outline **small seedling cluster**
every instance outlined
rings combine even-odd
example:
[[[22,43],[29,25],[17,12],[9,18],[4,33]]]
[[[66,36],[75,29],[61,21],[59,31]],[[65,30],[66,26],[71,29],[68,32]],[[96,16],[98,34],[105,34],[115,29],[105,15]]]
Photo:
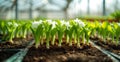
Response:
[[[27,33],[30,28],[31,24],[27,22],[19,21],[20,22],[10,21],[0,21],[0,34],[2,35],[2,39],[3,41],[7,40],[9,42],[13,43],[13,38],[26,38]]]

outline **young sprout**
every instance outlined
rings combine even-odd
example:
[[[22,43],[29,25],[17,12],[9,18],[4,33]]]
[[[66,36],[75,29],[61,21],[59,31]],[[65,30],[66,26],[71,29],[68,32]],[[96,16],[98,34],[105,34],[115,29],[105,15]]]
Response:
[[[106,30],[109,24],[107,23],[109,22],[103,22],[101,26],[101,34],[104,41],[106,43],[107,31],[108,30]]]
[[[80,21],[82,20],[75,19],[74,22],[76,23],[73,24],[74,30],[73,34],[74,32],[74,43],[77,43],[78,48],[80,45],[80,40],[79,40],[81,35],[83,34],[84,35],[82,31],[80,30],[84,30],[83,29],[85,26],[84,22]],[[84,39],[84,36],[83,37]],[[84,41],[84,40],[83,39],[83,41]]]
[[[15,31],[18,26],[18,24],[16,22],[12,21],[13,22],[8,22],[6,25],[8,33],[8,36],[7,37],[10,43],[13,43],[13,40],[12,40],[14,37]]]
[[[92,33],[91,32],[91,36],[97,36],[95,35],[96,33],[96,27],[94,22],[88,22],[87,26],[91,29]]]
[[[33,23],[32,21],[32,26],[30,27],[35,40],[35,45],[37,49],[40,44],[40,37],[43,33],[44,32],[43,28],[44,30],[42,23],[44,22],[42,21],[34,21]]]
[[[47,20],[44,22],[44,26],[46,35],[46,46],[49,50],[50,45],[49,40],[50,42],[51,32],[52,28],[55,28],[53,27],[52,26],[52,22],[53,24],[52,20]]]
[[[77,25],[76,27],[77,27],[76,30],[76,34],[77,33],[80,31],[78,30],[77,29],[81,29],[85,27],[84,21],[83,23],[82,20],[80,20],[76,19],[75,21]]]
[[[92,29],[95,30],[95,36],[98,36],[98,39],[100,37],[101,25],[101,23],[97,21],[95,21],[95,28]]]
[[[69,29],[67,29],[67,36],[70,36],[68,37],[69,39],[69,46],[72,46],[72,40],[73,38],[71,37],[74,37],[74,28],[75,30],[74,25],[75,24],[74,20],[70,20],[69,25],[70,23]],[[68,43],[68,38],[67,41]]]
[[[69,46],[72,46],[72,38],[74,30],[74,29],[73,25],[69,30],[68,32],[69,38]]]
[[[0,34],[6,35],[5,34],[5,22],[4,21],[0,21]]]
[[[108,33],[112,40],[112,43],[114,43],[115,32],[116,32],[114,27],[114,23],[110,23],[110,26],[108,28],[109,33]]]
[[[7,32],[6,28],[7,30],[6,25],[7,22],[5,21],[0,21],[0,34],[2,35],[2,39],[0,40],[8,40],[6,38]]]
[[[54,21],[50,24],[52,24],[51,34],[52,40],[51,44],[54,45],[55,43],[55,36],[57,32],[57,28],[56,27],[57,23]]]
[[[57,21],[57,26],[56,24],[58,35],[58,39],[59,41],[58,46],[61,46],[62,42],[62,39],[66,28],[65,25],[65,21],[61,20],[62,21]]]
[[[72,26],[70,24],[68,20],[67,22],[65,22],[66,29],[65,32],[67,38],[66,43],[69,43],[69,38],[70,40],[69,36],[70,30]]]
[[[85,34],[86,42],[87,46],[89,44],[89,40],[91,33],[91,32],[90,28],[84,28],[84,30],[83,30]]]
[[[115,31],[116,41],[116,46],[119,45],[119,41],[120,31],[120,25],[118,24],[114,24]]]
[[[22,24],[22,38],[26,38],[27,32],[30,28],[31,24],[29,22],[27,23]]]
[[[18,23],[18,27],[16,29],[15,34],[16,38],[20,38],[22,29],[22,24],[20,23]]]

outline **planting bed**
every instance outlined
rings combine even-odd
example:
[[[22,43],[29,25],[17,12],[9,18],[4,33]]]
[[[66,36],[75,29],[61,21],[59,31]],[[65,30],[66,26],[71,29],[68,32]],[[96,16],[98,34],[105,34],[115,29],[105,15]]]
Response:
[[[26,37],[28,38],[23,39],[25,38],[15,38],[13,39],[13,43],[12,43],[5,41],[1,42],[0,45],[0,49],[18,49],[25,48],[28,42],[34,38],[30,35],[28,36]]]
[[[30,34],[29,36],[26,36],[28,37],[24,39],[22,38],[14,38],[13,41],[15,43],[10,43],[6,41],[5,42],[1,42],[0,45],[0,62],[3,61],[4,61],[9,58],[13,55],[17,53],[22,49],[26,48],[26,47],[28,44],[33,38],[33,36],[32,38]]]
[[[58,47],[57,45],[51,46],[50,45],[50,49],[47,49],[45,45],[45,42],[42,46],[41,44],[38,48],[35,48],[34,46],[30,48],[28,52],[23,61],[24,62],[94,62],[98,61],[99,60],[99,61],[100,62],[113,62],[111,59],[97,49],[90,45],[89,46],[87,45],[83,45],[81,42],[81,47],[79,48],[75,45],[71,46],[71,47],[67,44],[64,43],[65,39],[63,39],[62,47]],[[8,50],[4,51],[0,51],[0,60],[3,61],[7,59],[13,55],[14,54],[18,52],[19,51],[11,51]],[[22,46],[18,44],[14,45],[13,46],[8,43],[8,44],[10,47],[11,48],[7,47],[10,49],[15,49],[16,46],[17,49],[21,48],[25,48],[25,46],[23,47],[19,47]],[[58,40],[55,41],[58,42]],[[28,41],[24,42],[25,43]],[[103,59],[101,60],[98,59]],[[55,44],[57,44],[56,42]],[[5,44],[4,46],[6,46]]]
[[[120,55],[120,45],[115,45],[114,42],[113,44],[111,40],[106,40],[107,42],[106,44],[103,40],[99,39],[95,39],[97,40],[94,40],[94,43],[100,46],[101,47],[102,47],[107,50],[112,52],[118,55]]]
[[[12,60],[13,58],[15,56],[15,61],[21,60],[19,61],[21,62],[23,58],[23,62],[112,62],[117,61],[119,62],[118,59],[117,59],[111,55],[111,58],[109,57],[110,55],[106,53],[101,49],[101,50],[98,48],[96,47],[95,49],[95,45],[90,42],[92,38],[90,37],[93,37],[93,41],[96,40],[97,40],[96,44],[105,48],[105,49],[116,53],[119,54],[119,43],[120,27],[120,23],[115,23],[117,22],[110,23],[106,21],[104,22],[100,22],[96,21],[94,22],[84,21],[77,19],[74,20],[65,21],[63,20],[47,20],[31,21],[27,22],[19,21],[11,21],[7,22],[5,21],[1,21],[0,26],[0,39],[3,40],[7,40],[0,43],[0,50],[1,54],[0,57],[1,61],[9,58],[10,56],[11,55],[15,54],[13,57],[12,55]],[[112,41],[108,41],[108,39],[105,44],[102,40],[98,39],[100,38],[105,39],[109,38],[113,40]],[[110,43],[114,41],[115,41],[114,44]],[[18,54],[16,54],[14,53],[18,52]],[[13,60],[10,61],[14,62],[14,60]],[[34,38],[34,42],[31,41],[33,41]],[[27,56],[26,54],[27,52]],[[3,60],[1,59],[3,58]],[[31,35],[28,35],[29,34]],[[99,38],[96,38],[97,37]],[[34,43],[34,46],[33,44]],[[3,54],[3,57],[2,56]]]
[[[62,47],[58,47],[57,45],[49,47],[51,48],[49,49],[47,49],[45,45],[41,45],[41,47],[39,47],[36,49],[35,47],[31,47],[28,52],[23,61],[24,62],[113,62],[111,59],[97,49],[90,45],[89,46],[87,45],[82,45],[82,43],[80,48],[79,48],[74,45],[72,46],[71,47],[64,43],[63,42]]]

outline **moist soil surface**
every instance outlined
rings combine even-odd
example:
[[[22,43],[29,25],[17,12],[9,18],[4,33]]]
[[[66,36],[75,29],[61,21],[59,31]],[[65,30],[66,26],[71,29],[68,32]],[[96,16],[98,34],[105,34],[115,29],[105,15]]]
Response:
[[[7,41],[0,42],[0,49],[16,49],[25,48],[29,41],[30,41],[34,38],[33,37],[29,35],[30,36],[26,36],[28,37],[24,39],[25,38],[15,38],[13,39],[13,43],[11,43]]]
[[[48,49],[44,46],[41,46],[37,48],[33,47],[30,48],[28,52],[23,61],[24,62],[113,62],[111,59],[97,49],[91,46],[84,45],[83,47],[79,48],[77,48],[77,47],[73,45],[72,47],[65,45],[60,46],[62,47],[55,46],[51,46],[50,49]]]
[[[29,42],[30,41],[33,39],[31,36],[28,37],[24,39],[22,38],[15,38],[13,39],[13,43],[7,42],[8,41],[2,42],[0,42],[0,62],[2,62],[10,57],[19,51],[21,50],[18,50],[26,47],[26,46]]]
[[[0,62],[2,62],[7,59],[19,51],[0,51]]]
[[[97,49],[90,45],[89,46],[87,45],[82,45],[80,46],[82,47],[78,48],[74,45],[71,47],[67,45],[64,43],[63,43],[61,47],[59,47],[55,45],[50,47],[50,49],[48,49],[45,47],[45,43],[44,45],[41,45],[37,48],[34,47],[34,46],[30,48],[28,52],[23,61],[24,62],[113,62],[111,59]],[[1,49],[4,48],[10,48],[11,50],[11,48],[15,49],[13,48],[17,49],[22,48],[26,46],[26,43],[28,43],[27,41],[23,41],[20,39],[13,39],[18,41],[15,42],[19,41],[18,42],[20,43],[9,44],[11,43],[0,43],[0,47]],[[8,58],[17,52],[15,51],[0,51],[0,61],[2,61]],[[22,39],[25,40],[31,40],[29,39]],[[20,40],[21,42],[21,43],[19,42]]]
[[[114,42],[113,44],[111,40],[106,40],[106,41],[105,43],[102,39],[96,38],[98,39],[92,39],[94,43],[98,45],[99,46],[103,47],[105,49],[114,53],[118,55],[120,55],[120,45],[115,45]]]

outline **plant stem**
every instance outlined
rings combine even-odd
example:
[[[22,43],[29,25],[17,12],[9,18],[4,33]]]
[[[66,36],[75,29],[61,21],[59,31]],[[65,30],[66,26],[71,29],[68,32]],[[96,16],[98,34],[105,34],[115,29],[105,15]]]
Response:
[[[61,47],[62,42],[62,38],[61,40],[60,38],[58,46]]]
[[[43,39],[40,35],[41,40],[41,44],[42,46],[44,42],[43,41],[44,37]]]
[[[26,29],[23,33],[23,38],[26,38],[27,31]]]
[[[12,32],[10,32],[9,35],[9,42],[12,43],[13,43],[13,39],[12,41],[14,33]]]
[[[86,39],[88,40],[86,40],[87,42],[86,43],[88,46],[89,42],[89,35]]]
[[[66,43],[69,43],[69,36],[67,34],[67,39]]]
[[[77,39],[75,35],[74,37],[74,44],[78,43],[77,42]]]
[[[70,41],[69,46],[72,46],[72,38],[70,38]]]
[[[35,46],[37,49],[40,44],[39,41],[39,35],[34,34],[35,42]]]
[[[58,35],[59,41],[58,46],[62,47],[61,46],[63,34],[63,32],[59,32]]]
[[[78,36],[77,41],[77,47],[80,47],[80,41]]]
[[[83,33],[82,42],[84,45],[85,43],[85,33]]]
[[[50,42],[50,33],[48,31],[46,34],[46,48],[48,48],[49,50],[50,45],[49,40]]]
[[[112,35],[112,43],[114,43],[114,35]]]
[[[53,35],[52,43],[50,44],[54,45],[55,43],[55,35]]]
[[[49,38],[47,38],[46,42],[46,46],[49,50],[50,43],[49,45]]]
[[[117,36],[116,39],[116,46],[120,45],[119,44],[119,36]]]

